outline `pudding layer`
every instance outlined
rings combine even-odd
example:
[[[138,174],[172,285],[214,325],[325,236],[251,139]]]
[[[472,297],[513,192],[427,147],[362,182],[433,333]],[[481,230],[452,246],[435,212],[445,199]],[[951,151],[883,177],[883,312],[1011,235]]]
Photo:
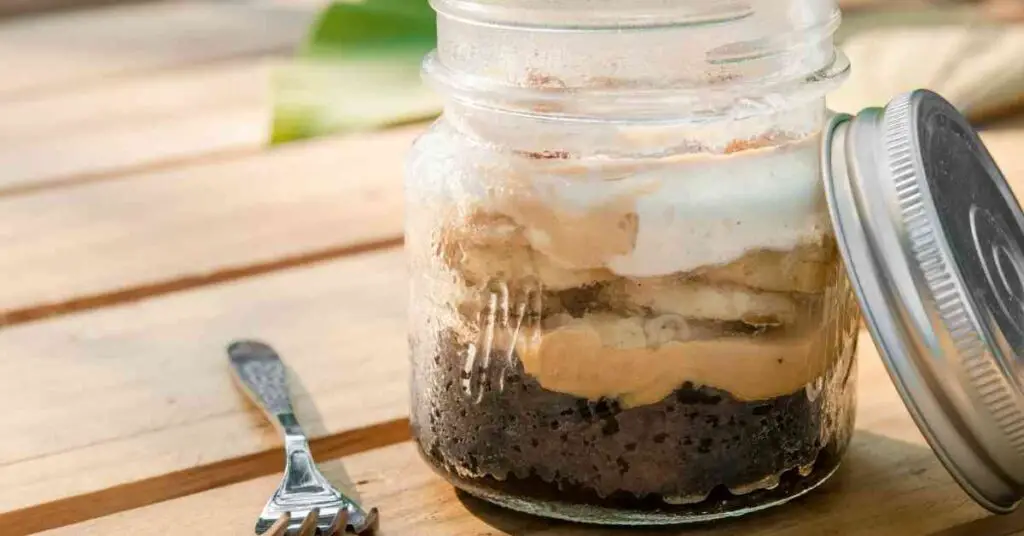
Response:
[[[525,373],[533,377],[546,389],[593,400],[613,397],[624,407],[634,407],[659,402],[683,384],[688,382],[725,391],[738,400],[763,400],[795,392],[822,376],[829,365],[836,359],[839,348],[826,348],[825,330],[820,329],[801,334],[777,334],[721,336],[709,339],[693,338],[692,331],[681,317],[661,316],[648,319],[636,317],[620,318],[607,315],[592,315],[579,319],[570,319],[563,325],[535,336],[519,337],[516,349]]]

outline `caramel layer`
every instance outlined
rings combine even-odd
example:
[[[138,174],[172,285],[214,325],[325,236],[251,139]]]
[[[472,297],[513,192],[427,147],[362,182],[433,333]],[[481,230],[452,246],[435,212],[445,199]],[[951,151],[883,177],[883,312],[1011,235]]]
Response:
[[[659,402],[685,382],[721,389],[742,400],[762,400],[793,393],[822,376],[839,352],[826,347],[825,330],[813,330],[797,335],[730,336],[711,339],[674,340],[658,344],[663,341],[693,334],[679,334],[680,324],[672,325],[663,318],[645,319],[593,315],[579,319],[566,319],[565,324],[550,330],[539,330],[517,340],[516,349],[527,373],[536,378],[544,388],[594,400],[604,397],[617,398],[626,408]],[[677,330],[674,335],[666,335],[663,330]]]
[[[457,224],[444,227],[437,239],[436,252],[444,264],[459,274],[470,285],[483,285],[490,281],[502,281],[513,284],[529,279],[535,286],[540,285],[547,289],[560,290],[588,285],[616,277],[610,271],[601,269],[578,270],[565,268],[556,264],[548,257],[531,248],[525,236],[525,230],[504,216],[478,212]]]

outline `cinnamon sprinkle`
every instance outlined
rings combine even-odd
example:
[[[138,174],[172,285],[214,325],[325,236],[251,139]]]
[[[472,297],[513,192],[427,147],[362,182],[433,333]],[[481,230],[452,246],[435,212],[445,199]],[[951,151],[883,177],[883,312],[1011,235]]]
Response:
[[[568,151],[560,150],[556,150],[554,151],[526,152],[519,152],[521,155],[531,159],[542,160],[564,160],[569,159],[571,155]]]

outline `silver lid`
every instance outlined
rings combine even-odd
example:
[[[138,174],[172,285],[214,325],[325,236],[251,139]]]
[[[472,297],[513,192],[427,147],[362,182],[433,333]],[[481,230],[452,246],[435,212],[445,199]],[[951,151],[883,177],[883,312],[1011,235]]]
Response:
[[[1024,494],[1024,393],[1024,216],[1002,174],[970,125],[948,102],[932,92],[921,90],[898,96],[884,109],[866,109],[854,117],[837,115],[827,129],[822,158],[828,201],[839,245],[874,340],[911,415],[947,469],[974,499],[993,512],[1013,511]]]

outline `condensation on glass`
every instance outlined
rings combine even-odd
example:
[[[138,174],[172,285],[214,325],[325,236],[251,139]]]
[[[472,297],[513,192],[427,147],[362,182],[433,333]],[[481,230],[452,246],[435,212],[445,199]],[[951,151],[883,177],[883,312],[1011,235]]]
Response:
[[[778,504],[815,487],[834,471],[850,439],[854,416],[857,309],[833,239],[819,173],[819,140],[827,115],[823,95],[844,78],[848,65],[832,44],[840,13],[831,0],[437,0],[439,47],[425,62],[425,74],[447,97],[444,116],[415,144],[407,172],[407,246],[411,262],[410,328],[414,432],[424,458],[454,485],[495,503],[541,515],[604,523],[667,523],[712,519]]]

